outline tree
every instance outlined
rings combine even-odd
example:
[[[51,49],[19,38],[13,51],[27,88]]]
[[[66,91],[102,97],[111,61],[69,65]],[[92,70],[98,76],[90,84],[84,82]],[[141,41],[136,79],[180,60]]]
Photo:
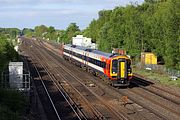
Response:
[[[66,32],[67,37],[66,35],[65,40],[66,38],[65,43],[70,43],[72,39],[72,37],[73,37],[78,34],[80,33],[79,25],[78,27],[76,24],[77,23],[69,23],[71,24],[67,27]]]
[[[21,35],[26,35],[24,36],[30,37],[34,36],[34,30],[29,28],[24,28],[21,33]]]
[[[0,59],[1,57],[0,62],[0,72],[1,74],[1,70],[7,65],[9,61],[16,61],[18,57],[18,53],[15,51],[13,46],[12,43],[11,43],[7,41],[7,37],[1,34],[0,35]]]
[[[1,33],[8,37],[9,38],[13,39],[17,37],[17,35],[19,35],[21,31],[17,28],[0,28],[0,33]]]
[[[180,69],[180,43],[180,35],[179,37],[180,31],[179,27],[180,25],[179,19],[180,3],[178,0],[147,0],[141,5],[128,5],[125,7],[117,7],[112,10],[103,10],[99,12],[99,18],[96,20],[93,19],[89,25],[83,32],[84,36],[90,37],[99,44],[99,49],[105,51],[110,51],[114,47],[125,49],[128,53],[130,55],[134,58],[139,58],[141,52],[152,52],[156,54],[161,61],[165,61],[165,66]]]
[[[43,37],[43,33],[48,32],[48,27],[47,27],[44,25],[39,25],[41,26],[36,26],[34,30],[36,37]]]
[[[56,40],[57,38],[57,36],[56,31],[54,27],[50,26],[48,29],[46,36],[46,38],[48,38],[50,40]]]

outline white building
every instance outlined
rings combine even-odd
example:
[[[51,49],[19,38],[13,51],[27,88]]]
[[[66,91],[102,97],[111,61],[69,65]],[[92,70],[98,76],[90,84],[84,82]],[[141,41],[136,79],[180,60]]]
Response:
[[[72,38],[72,44],[75,45],[86,47],[94,49],[98,48],[97,47],[97,46],[94,42],[93,44],[91,40],[93,40],[91,38],[83,37],[83,35],[77,35],[77,36]]]

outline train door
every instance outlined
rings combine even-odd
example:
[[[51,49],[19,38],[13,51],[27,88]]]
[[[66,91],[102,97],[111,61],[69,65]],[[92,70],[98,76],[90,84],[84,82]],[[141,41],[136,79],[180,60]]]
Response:
[[[88,65],[88,57],[89,55],[86,51],[85,53],[85,58],[84,56],[85,61],[84,59],[85,63],[84,63],[87,67]]]
[[[83,54],[81,58],[82,58],[82,64],[85,64],[85,57],[86,53],[84,51]]]
[[[127,77],[127,63],[126,59],[118,59],[118,69],[119,67],[118,72],[118,78],[121,79],[126,79]]]
[[[87,61],[87,57],[88,53],[87,52],[83,52],[82,61],[81,67],[85,70],[86,70],[86,67],[88,62]]]
[[[69,54],[69,60],[71,63],[73,58],[72,57],[72,49],[70,47]]]

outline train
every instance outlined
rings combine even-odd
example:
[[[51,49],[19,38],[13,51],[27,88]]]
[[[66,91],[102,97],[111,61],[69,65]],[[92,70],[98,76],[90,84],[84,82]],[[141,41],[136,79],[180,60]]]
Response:
[[[62,46],[62,52],[63,58],[81,67],[87,71],[94,74],[94,75],[98,76],[113,86],[129,86],[130,82],[131,78],[132,80],[132,76],[131,59],[126,55],[122,55],[110,53],[103,52],[95,49],[92,49],[80,46],[68,44]]]

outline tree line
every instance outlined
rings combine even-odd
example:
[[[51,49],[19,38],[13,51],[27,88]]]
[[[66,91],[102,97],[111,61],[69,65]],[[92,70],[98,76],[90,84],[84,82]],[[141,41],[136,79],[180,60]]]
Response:
[[[15,39],[17,35],[19,35],[21,32],[21,30],[17,28],[0,28],[0,34],[6,36],[6,37],[11,39]]]
[[[134,4],[128,5],[125,7],[120,6],[112,10],[103,10],[99,12],[99,17],[96,21],[95,18],[90,24],[83,32],[85,36],[90,37],[99,45],[99,49],[103,51],[110,52],[114,48],[121,48],[127,51],[129,55],[131,55],[133,59],[139,58],[142,52],[152,52],[156,54],[161,62],[165,62],[165,66],[180,69],[180,28],[179,30],[180,24],[180,2],[177,0],[146,0],[142,5]]]
[[[82,34],[79,28],[80,27],[75,24],[77,23],[70,23],[70,25],[64,30],[58,30],[51,26],[48,27],[44,25],[37,26],[33,29],[25,28],[22,30],[22,35],[24,35],[28,37],[32,37],[33,36],[39,38],[44,38],[44,39],[58,42],[63,43],[61,42],[66,43],[70,43],[73,36],[77,35],[78,34]]]

